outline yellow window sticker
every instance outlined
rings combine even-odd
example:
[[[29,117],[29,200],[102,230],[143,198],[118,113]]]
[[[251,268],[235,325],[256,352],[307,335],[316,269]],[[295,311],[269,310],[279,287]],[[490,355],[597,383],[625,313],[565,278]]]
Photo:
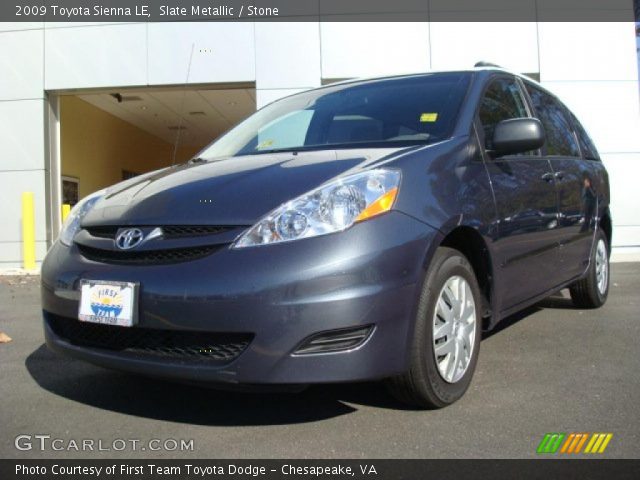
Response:
[[[273,139],[267,139],[260,143],[256,148],[256,150],[260,150],[264,149],[273,145],[274,141]]]
[[[424,123],[429,122],[436,122],[438,117],[438,113],[422,113],[420,117],[420,122]]]

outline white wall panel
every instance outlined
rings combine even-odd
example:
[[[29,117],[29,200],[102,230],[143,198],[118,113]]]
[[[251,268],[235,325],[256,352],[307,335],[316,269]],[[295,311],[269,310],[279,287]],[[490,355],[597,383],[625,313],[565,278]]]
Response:
[[[303,88],[301,89],[276,89],[256,90],[256,100],[257,108],[259,109],[272,102],[284,97],[298,93],[307,90]]]
[[[614,248],[614,253],[616,252],[615,247],[640,247],[640,226],[613,226],[613,234],[612,245]]]
[[[36,29],[40,29],[44,27],[44,22],[0,22],[0,32],[9,31],[29,30]]]
[[[15,170],[35,170],[44,168],[44,100],[22,100],[16,101],[0,102],[0,144],[2,148],[2,153],[0,159],[0,171]],[[0,191],[4,187],[0,183]]]
[[[541,82],[544,86],[557,95],[576,115],[592,137],[597,147],[600,152],[640,152],[640,100],[638,94],[638,83],[634,81],[576,81],[574,82]]]
[[[0,100],[36,98],[43,98],[44,75],[43,68],[43,30],[25,30],[0,33]]]
[[[322,77],[328,79],[379,76],[428,71],[430,65],[429,54],[429,23],[385,23],[381,22],[369,23],[328,22],[321,24],[322,64]]]
[[[248,22],[229,23],[207,22],[196,23],[149,23],[149,50],[148,54],[149,84],[155,85],[168,84],[184,84],[189,73],[189,83],[248,82],[255,81],[254,25]],[[189,61],[193,45],[194,54],[189,71]]]
[[[640,152],[629,154],[607,154],[603,155],[603,160],[610,177],[611,191],[611,206],[613,221],[615,226],[640,226],[640,211],[638,207],[640,200],[640,196],[638,184],[638,175],[634,173],[640,168]],[[640,234],[636,239],[635,245],[640,245]]]
[[[297,22],[265,23],[259,22],[255,24],[256,72],[256,85],[258,89],[313,87],[320,86],[321,73],[320,68],[320,28],[318,22]]]
[[[127,24],[125,25],[114,25],[45,29],[45,89],[50,90],[72,88],[91,88],[113,86],[126,86],[145,85],[147,78],[147,33],[145,24]]]
[[[523,73],[539,72],[536,22],[517,22],[513,23],[501,22],[489,23],[455,22],[432,22],[430,26],[431,52],[431,67],[436,70],[455,69],[465,69],[470,68],[479,61],[486,61],[498,64],[510,70]]]
[[[29,191],[34,192],[34,197],[36,228],[35,236],[37,241],[46,241],[45,216],[45,170],[35,170],[33,171],[0,172],[0,203],[3,207],[0,211],[0,242],[19,242],[22,238],[21,200],[22,192]]]
[[[22,242],[0,242],[0,269],[15,269],[22,268]],[[36,260],[38,264],[43,260],[47,250],[47,246],[45,241],[36,241]]]
[[[573,23],[561,22],[539,22],[540,60],[541,81],[564,80],[638,80],[638,75],[634,24],[630,22],[577,22]]]

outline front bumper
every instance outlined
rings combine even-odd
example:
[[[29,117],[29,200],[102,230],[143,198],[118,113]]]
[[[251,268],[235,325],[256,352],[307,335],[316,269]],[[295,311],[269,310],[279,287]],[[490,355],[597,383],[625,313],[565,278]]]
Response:
[[[417,293],[438,232],[411,217],[398,212],[391,212],[375,219],[356,225],[342,233],[288,243],[235,250],[226,247],[202,259],[170,265],[126,266],[93,262],[82,257],[75,246],[70,248],[56,243],[46,257],[42,270],[42,297],[46,342],[51,349],[110,368],[187,381],[244,384],[297,384],[351,381],[381,378],[402,372],[407,368]],[[80,279],[140,282],[138,324],[131,328],[140,328],[203,332],[242,332],[254,335],[251,343],[236,359],[224,364],[153,357],[78,345],[54,333],[48,321],[53,317],[77,318]],[[348,351],[307,355],[292,355],[296,348],[307,338],[319,332],[372,324],[374,331],[363,345]]]

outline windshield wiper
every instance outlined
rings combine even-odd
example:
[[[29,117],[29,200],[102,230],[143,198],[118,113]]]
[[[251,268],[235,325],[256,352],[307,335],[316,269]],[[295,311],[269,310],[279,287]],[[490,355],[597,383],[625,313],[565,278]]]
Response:
[[[252,155],[268,153],[289,153],[298,154],[298,152],[302,150],[304,151],[304,147],[298,147],[296,148],[292,148],[272,149],[256,150],[250,153],[242,154],[245,155]]]
[[[272,149],[258,150],[251,152],[244,152],[233,156],[266,154],[277,153],[292,153],[296,155],[301,152],[324,150],[364,149],[369,148],[388,148],[401,147],[422,146],[435,141],[431,137],[421,135],[419,138],[399,138],[395,139],[342,143],[306,145],[302,146],[277,149]]]
[[[207,161],[208,160],[202,157],[196,157],[191,159],[186,163],[191,164],[206,163]]]

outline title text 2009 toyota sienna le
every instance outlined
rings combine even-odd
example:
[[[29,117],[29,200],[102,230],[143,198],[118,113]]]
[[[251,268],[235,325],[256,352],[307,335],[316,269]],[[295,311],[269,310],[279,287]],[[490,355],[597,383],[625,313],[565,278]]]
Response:
[[[477,362],[482,331],[493,328],[501,319],[567,286],[576,306],[599,307],[608,297],[611,230],[608,176],[593,143],[577,119],[557,98],[529,79],[489,66],[467,71],[432,73],[347,82],[300,93],[275,102],[258,111],[186,163],[137,177],[86,197],[72,211],[42,267],[42,296],[46,342],[53,349],[106,367],[184,381],[254,387],[279,385],[291,388],[314,383],[384,379],[397,398],[419,407],[443,407],[459,399],[468,387]]]

